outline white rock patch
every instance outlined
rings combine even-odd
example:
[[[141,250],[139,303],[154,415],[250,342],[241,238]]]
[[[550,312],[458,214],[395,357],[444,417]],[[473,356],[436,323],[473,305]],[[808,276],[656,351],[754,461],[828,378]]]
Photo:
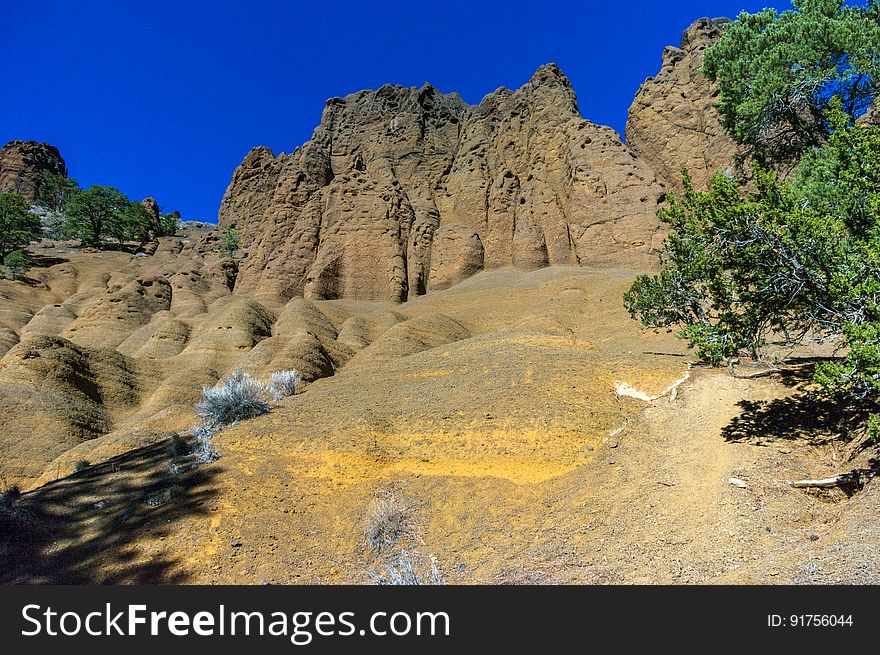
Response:
[[[651,395],[634,387],[627,382],[615,382],[615,388],[617,396],[626,396],[645,401],[654,401],[670,393],[673,400],[676,396],[678,386],[689,379],[690,373],[688,369],[683,376],[670,385],[659,394],[655,395]]]

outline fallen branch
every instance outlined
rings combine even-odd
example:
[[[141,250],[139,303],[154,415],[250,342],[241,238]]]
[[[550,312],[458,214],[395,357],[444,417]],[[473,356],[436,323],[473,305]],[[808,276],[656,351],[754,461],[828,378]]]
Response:
[[[738,379],[750,379],[766,377],[782,372],[782,367],[765,361],[755,361],[748,364],[741,364],[737,361],[736,363],[732,362],[728,363],[728,371],[731,376]]]
[[[818,488],[836,486],[850,478],[848,475],[839,475],[830,478],[820,479],[810,479],[795,481],[786,480],[785,482],[789,485],[795,488],[810,488],[814,487]]]
[[[739,374],[735,372],[731,369],[730,375],[737,379],[756,379],[771,376],[780,372],[780,369],[767,369],[759,371],[754,373],[746,374]]]

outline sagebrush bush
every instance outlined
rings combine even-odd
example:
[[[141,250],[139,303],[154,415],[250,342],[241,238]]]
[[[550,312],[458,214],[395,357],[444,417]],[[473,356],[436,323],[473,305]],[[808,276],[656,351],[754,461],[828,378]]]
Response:
[[[195,439],[195,447],[191,450],[197,464],[209,463],[219,459],[219,454],[212,446],[211,441],[217,429],[203,423],[193,430],[193,435]]]
[[[298,371],[292,370],[273,372],[267,385],[267,392],[272,399],[277,401],[290,396],[294,394],[298,388],[301,381]]]
[[[195,442],[191,449],[184,439],[174,436],[170,445],[172,457],[179,458],[191,452],[197,464],[215,461],[220,455],[211,444],[212,437],[219,431],[242,421],[267,413],[270,409],[269,400],[280,400],[295,393],[300,383],[300,377],[296,370],[277,371],[272,374],[268,383],[264,384],[241,370],[235,370],[227,379],[213,387],[203,387],[201,399],[196,403],[196,413],[202,420],[192,433]]]
[[[373,584],[387,586],[420,585],[446,585],[445,580],[440,572],[437,560],[434,556],[429,556],[431,564],[428,572],[421,576],[417,571],[415,559],[418,555],[414,556],[402,550],[398,555],[387,564],[385,573],[381,574],[374,571],[367,572]]]
[[[400,538],[415,538],[415,505],[400,498],[391,491],[373,501],[368,509],[364,531],[364,541],[369,548],[377,551],[394,546]]]
[[[236,369],[225,381],[213,387],[203,387],[202,397],[196,405],[196,412],[206,426],[217,429],[221,429],[235,424],[242,420],[250,419],[269,412],[269,405],[265,398],[266,387],[250,375]]]

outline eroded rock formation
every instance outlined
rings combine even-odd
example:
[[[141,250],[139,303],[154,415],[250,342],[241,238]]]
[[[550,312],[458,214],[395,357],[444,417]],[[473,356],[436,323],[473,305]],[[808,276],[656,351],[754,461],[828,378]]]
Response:
[[[158,203],[156,199],[152,197],[146,197],[141,202],[142,206],[147,210],[154,221],[158,221],[160,216],[160,208]]]
[[[452,285],[479,270],[511,265],[528,270],[552,264],[643,264],[662,236],[654,213],[663,189],[653,170],[633,153],[612,130],[582,119],[571,84],[556,65],[543,66],[520,90],[499,89],[475,106],[466,105],[457,94],[444,94],[427,84],[419,89],[391,85],[329,100],[312,139],[292,153],[276,155],[262,146],[251,151],[236,170],[220,207],[220,226],[236,226],[248,251],[240,269],[236,292],[267,291],[316,299],[351,298],[399,301]]]
[[[8,143],[0,150],[0,192],[8,192],[20,194],[33,203],[43,182],[45,172],[61,176],[67,176],[67,167],[57,148],[45,143],[15,140]]]
[[[626,128],[626,143],[656,171],[663,181],[672,188],[680,188],[681,168],[687,168],[696,187],[705,188],[714,173],[731,166],[737,151],[736,143],[723,131],[715,105],[717,92],[714,85],[700,72],[703,53],[721,37],[726,18],[701,18],[693,23],[682,35],[680,47],[668,46],[663,52],[661,68],[657,75],[646,80],[640,88],[630,108]]]

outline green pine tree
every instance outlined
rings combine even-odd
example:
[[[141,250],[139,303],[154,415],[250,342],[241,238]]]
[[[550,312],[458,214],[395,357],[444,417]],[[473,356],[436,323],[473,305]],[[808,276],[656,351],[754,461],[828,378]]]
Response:
[[[3,261],[11,253],[27,246],[29,242],[41,238],[42,230],[39,217],[31,213],[27,202],[21,195],[10,193],[0,193],[0,261]]]

